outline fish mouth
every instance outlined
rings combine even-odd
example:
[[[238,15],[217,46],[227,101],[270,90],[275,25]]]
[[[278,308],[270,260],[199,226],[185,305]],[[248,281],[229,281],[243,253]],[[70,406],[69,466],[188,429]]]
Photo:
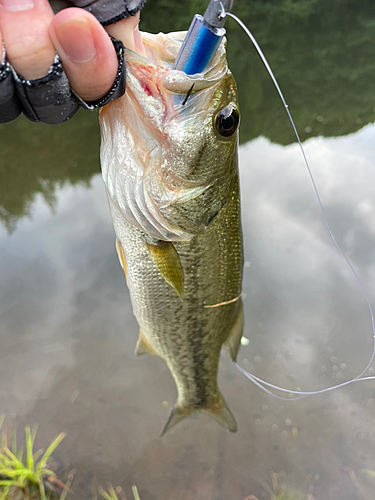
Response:
[[[204,72],[193,75],[188,75],[182,71],[172,69],[187,33],[186,31],[174,32],[167,35],[160,33],[156,35],[145,32],[141,32],[136,29],[134,33],[134,44],[135,50],[125,48],[125,57],[128,70],[142,82],[142,87],[146,96],[160,97],[160,88],[169,93],[185,95],[198,92],[218,84],[228,71],[225,48],[226,44],[225,37],[220,45],[212,61]],[[173,104],[177,107],[186,105],[182,100],[175,100]]]

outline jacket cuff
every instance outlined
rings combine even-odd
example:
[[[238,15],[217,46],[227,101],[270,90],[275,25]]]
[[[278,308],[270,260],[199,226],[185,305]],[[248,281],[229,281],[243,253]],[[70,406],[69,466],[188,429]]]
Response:
[[[0,123],[3,123],[11,121],[18,117],[22,110],[21,104],[17,96],[16,90],[13,84],[12,69],[5,59],[5,51],[3,47],[2,52],[2,57],[0,65]]]

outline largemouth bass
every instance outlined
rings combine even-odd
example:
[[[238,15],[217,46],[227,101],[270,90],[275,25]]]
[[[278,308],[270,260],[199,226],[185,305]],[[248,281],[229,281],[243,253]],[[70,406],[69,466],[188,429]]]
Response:
[[[196,411],[207,413],[230,431],[236,431],[238,425],[218,389],[217,374],[221,347],[225,345],[234,361],[239,350],[243,327],[241,288],[243,263],[238,166],[237,159],[239,117],[236,84],[226,62],[225,45],[223,41],[210,67],[204,73],[191,76],[171,69],[186,33],[152,35],[141,33],[146,56],[126,49],[127,77],[127,93],[101,110],[101,165],[117,240],[116,245],[121,264],[125,272],[134,312],[140,326],[136,354],[154,354],[164,359],[175,381],[178,391],[177,402],[162,433]]]

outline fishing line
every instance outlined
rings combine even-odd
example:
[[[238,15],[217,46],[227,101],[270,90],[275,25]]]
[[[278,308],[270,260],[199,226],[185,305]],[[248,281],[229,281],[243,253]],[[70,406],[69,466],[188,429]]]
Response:
[[[223,18],[228,16],[234,19],[240,25],[252,42],[264,64],[274,84],[283,104],[291,124],[299,145],[318,203],[320,210],[329,233],[337,249],[349,267],[357,282],[364,296],[367,303],[371,319],[373,342],[373,349],[371,357],[365,369],[356,377],[347,381],[331,387],[315,391],[297,391],[289,390],[267,382],[250,373],[234,362],[234,364],[240,372],[266,393],[284,401],[292,401],[302,399],[308,396],[325,393],[340,388],[356,382],[368,380],[375,380],[375,376],[363,377],[373,362],[375,355],[375,327],[374,316],[370,301],[362,283],[359,277],[351,263],[342,250],[334,235],[329,223],[309,164],[301,141],[293,119],[283,94],[265,56],[253,35],[247,27],[238,17],[231,13],[226,12],[221,2],[222,11],[220,15]],[[267,388],[291,395],[293,397],[287,397],[279,396]]]

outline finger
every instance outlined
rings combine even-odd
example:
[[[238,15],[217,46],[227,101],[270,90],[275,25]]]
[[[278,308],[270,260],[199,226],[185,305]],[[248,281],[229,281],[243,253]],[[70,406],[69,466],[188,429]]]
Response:
[[[72,89],[85,101],[96,101],[106,94],[111,88],[115,80],[118,69],[118,59],[112,43],[106,32],[93,15],[79,8],[70,8],[57,13],[50,26],[50,36],[57,51],[69,80]]]
[[[139,22],[140,18],[140,14],[139,12],[134,16],[129,17],[114,24],[110,25],[105,28],[108,33],[112,36],[122,41],[125,47],[133,51],[137,52],[144,53],[143,45],[139,46],[141,42],[138,27]]]
[[[4,43],[6,50],[8,60],[18,74],[27,80],[34,80],[42,77],[46,75],[55,57],[55,50],[48,32],[48,28],[53,17],[53,12],[47,0],[0,0],[0,24]]]

